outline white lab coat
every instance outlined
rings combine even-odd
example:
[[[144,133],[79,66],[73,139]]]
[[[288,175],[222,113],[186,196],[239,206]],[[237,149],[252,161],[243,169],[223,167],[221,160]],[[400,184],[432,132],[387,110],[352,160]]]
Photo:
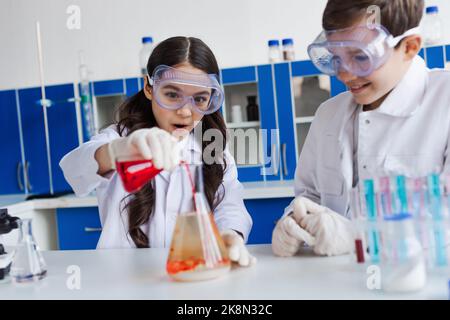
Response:
[[[64,156],[60,163],[65,177],[77,196],[85,196],[95,190],[98,202],[102,231],[97,248],[123,248],[136,247],[128,232],[128,212],[123,210],[124,206],[122,199],[129,194],[124,189],[121,181],[116,172],[107,177],[103,177],[97,174],[98,165],[94,157],[95,152],[100,146],[120,137],[114,126],[110,126],[95,136],[90,140]],[[140,228],[148,235],[150,247],[169,247],[179,208],[189,206],[190,197],[183,197],[181,181],[187,181],[181,177],[180,166],[172,172],[163,171],[154,178],[155,206],[149,222]],[[252,224],[252,220],[244,205],[242,195],[243,187],[237,178],[237,170],[234,160],[227,150],[225,154],[227,165],[223,180],[223,188],[219,187],[216,196],[224,196],[222,200],[213,213],[217,226],[220,231],[228,229],[239,231],[247,241]],[[191,134],[186,147],[192,159],[200,162],[202,150]]]
[[[423,176],[435,171],[448,172],[450,168],[449,154],[450,128],[450,72],[443,70],[428,70],[422,58],[416,57],[403,79],[388,96],[378,109],[361,113],[361,107],[356,104],[350,92],[343,93],[323,103],[318,109],[301,153],[295,174],[295,196],[304,196],[345,216],[349,217],[349,194],[352,187],[354,158],[353,153],[353,144],[355,139],[357,145],[356,154],[357,179],[361,180],[372,177],[388,174],[403,174],[407,176]],[[293,202],[285,209],[285,215],[293,211]]]

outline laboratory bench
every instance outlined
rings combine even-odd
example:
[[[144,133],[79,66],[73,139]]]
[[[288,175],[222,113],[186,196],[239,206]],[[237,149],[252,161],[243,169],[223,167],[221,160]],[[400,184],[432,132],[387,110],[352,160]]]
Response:
[[[52,198],[26,200],[26,195],[16,195],[0,196],[0,208],[7,208],[10,215],[22,218],[33,218],[33,232],[40,247],[46,250],[68,250],[95,249],[101,232],[101,225],[99,216],[97,199],[95,194],[84,197],[77,197],[73,194]],[[244,187],[243,196],[245,204],[253,220],[253,227],[249,239],[249,243],[254,244],[270,243],[272,232],[277,220],[281,217],[285,208],[294,197],[294,181],[268,181],[266,182],[243,182]],[[17,233],[13,232],[9,235],[5,235],[6,243],[11,245],[15,244]]]
[[[65,251],[50,251],[42,252],[48,267],[47,277],[37,283],[13,284],[10,279],[0,285],[0,300],[9,299],[109,299],[212,300],[255,299],[259,300],[298,299],[342,299],[357,300],[374,299],[378,300],[391,299],[448,299],[448,277],[441,275],[430,276],[425,289],[414,293],[386,293],[378,289],[368,290],[366,283],[369,276],[366,272],[366,267],[354,264],[349,255],[333,257],[320,257],[307,252],[288,258],[274,257],[270,245],[250,245],[249,250],[258,260],[257,264],[250,268],[233,268],[227,275],[213,280],[197,282],[176,282],[170,279],[165,270],[168,249],[124,249]]]

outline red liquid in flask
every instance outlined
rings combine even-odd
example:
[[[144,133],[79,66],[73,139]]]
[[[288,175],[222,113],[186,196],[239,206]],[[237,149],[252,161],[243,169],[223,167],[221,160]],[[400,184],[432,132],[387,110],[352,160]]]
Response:
[[[162,169],[158,169],[154,167],[152,160],[132,160],[130,161],[117,161],[116,164],[117,171],[119,175],[122,180],[124,187],[127,192],[135,192],[142,188],[146,183],[152,179],[162,171]]]

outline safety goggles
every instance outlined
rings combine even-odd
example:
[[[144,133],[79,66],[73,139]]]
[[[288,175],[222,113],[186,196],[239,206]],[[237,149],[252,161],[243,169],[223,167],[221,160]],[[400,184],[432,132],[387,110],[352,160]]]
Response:
[[[339,71],[344,70],[357,76],[364,77],[369,75],[384,64],[388,59],[399,42],[406,37],[415,34],[420,34],[420,29],[417,27],[409,30],[400,36],[394,37],[381,25],[375,25],[371,26],[360,26],[337,30],[327,31],[322,31],[321,33],[312,44],[308,46],[308,54],[313,63],[321,72],[332,76],[337,75]]]
[[[176,110],[182,108],[188,104],[199,113],[204,115],[214,113],[220,108],[224,100],[224,94],[215,74],[194,74],[182,71],[166,65],[159,65],[154,71],[151,77],[148,76],[149,83],[152,87],[152,96],[161,107],[170,110]]]

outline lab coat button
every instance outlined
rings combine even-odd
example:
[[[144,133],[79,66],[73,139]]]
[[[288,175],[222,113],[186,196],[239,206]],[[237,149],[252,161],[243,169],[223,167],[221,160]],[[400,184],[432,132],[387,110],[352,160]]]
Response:
[[[367,123],[365,124],[370,124],[370,120],[367,119],[365,122]]]

